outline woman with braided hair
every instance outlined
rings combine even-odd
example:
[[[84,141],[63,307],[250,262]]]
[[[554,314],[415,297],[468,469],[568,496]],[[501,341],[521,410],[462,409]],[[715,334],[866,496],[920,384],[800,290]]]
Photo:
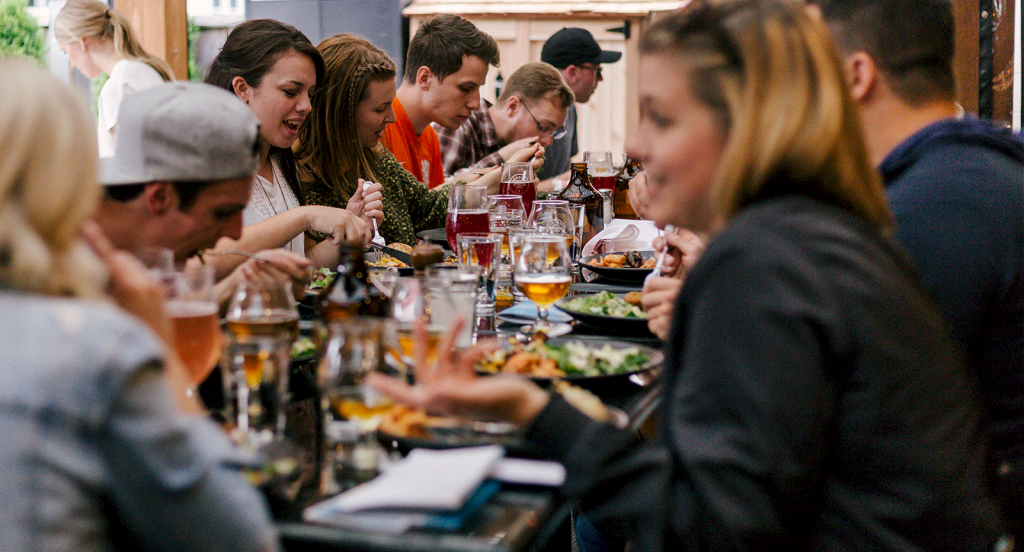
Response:
[[[120,102],[127,95],[174,79],[170,66],[163,60],[146,52],[137,39],[126,17],[100,0],[69,0],[54,19],[53,32],[59,47],[67,56],[70,64],[92,80],[105,73],[110,77],[102,88],[98,100],[97,132],[100,158],[114,156],[114,133]]]
[[[365,181],[382,183],[384,219],[379,232],[389,243],[398,242],[416,245],[416,231],[443,226],[446,216],[448,192],[446,188],[427,189],[397,162],[392,154],[378,142],[386,126],[395,120],[391,104],[396,92],[396,68],[388,55],[366,40],[351,34],[340,34],[325,40],[318,46],[326,65],[324,80],[312,98],[312,110],[301,128],[295,152],[304,194],[308,203],[338,207],[346,205],[353,196],[360,193]]]

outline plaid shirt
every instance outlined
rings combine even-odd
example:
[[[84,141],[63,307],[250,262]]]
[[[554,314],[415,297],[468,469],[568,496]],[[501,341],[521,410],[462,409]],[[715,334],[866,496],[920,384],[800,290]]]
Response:
[[[432,123],[439,139],[445,175],[449,177],[469,169],[492,167],[505,162],[498,153],[500,146],[494,125],[487,110],[492,104],[484,99],[482,108],[472,113],[467,121],[455,130],[449,130]]]

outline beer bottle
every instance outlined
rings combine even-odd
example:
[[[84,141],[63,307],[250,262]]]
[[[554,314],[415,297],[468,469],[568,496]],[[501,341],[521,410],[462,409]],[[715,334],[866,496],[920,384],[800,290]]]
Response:
[[[390,299],[369,281],[369,273],[363,255],[363,245],[357,241],[347,241],[339,245],[339,262],[335,279],[321,294],[318,306],[320,316],[326,321],[340,320],[353,316],[368,316],[387,317],[390,312]]]
[[[639,218],[634,211],[628,200],[629,183],[636,175],[644,170],[642,163],[638,160],[632,157],[627,153],[622,167],[615,177],[615,185],[613,194],[614,212],[615,218],[634,219]]]
[[[558,194],[557,198],[568,201],[569,205],[585,205],[585,222],[583,230],[583,239],[580,247],[586,244],[590,239],[604,228],[603,203],[602,196],[593,186],[590,176],[588,175],[586,163],[574,163],[570,165],[571,174],[566,187]]]

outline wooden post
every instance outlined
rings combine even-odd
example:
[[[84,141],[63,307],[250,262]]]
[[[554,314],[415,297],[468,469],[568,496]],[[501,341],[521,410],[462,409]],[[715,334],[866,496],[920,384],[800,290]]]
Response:
[[[188,60],[186,0],[114,0],[114,8],[126,15],[144,48],[152,54],[166,60],[170,65],[177,80],[188,80]]]

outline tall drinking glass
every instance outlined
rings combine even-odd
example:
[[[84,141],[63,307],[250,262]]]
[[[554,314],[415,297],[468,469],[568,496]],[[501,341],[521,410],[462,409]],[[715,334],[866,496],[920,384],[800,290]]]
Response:
[[[427,340],[426,361],[431,364],[437,362],[441,340],[449,328],[445,314],[453,308],[452,299],[443,288],[433,289],[427,285],[424,279],[408,277],[398,279],[392,298],[392,317],[395,322],[394,332],[401,351],[403,362],[410,366],[416,360],[415,341],[415,329],[417,324],[421,322],[425,325]]]
[[[450,301],[450,307],[433,310],[435,321],[450,329],[454,326],[455,321],[461,317],[463,321],[462,329],[456,337],[455,347],[469,347],[473,342],[473,334],[475,319],[475,311],[481,271],[479,267],[448,264],[429,265],[424,283],[435,304],[444,304],[444,301]]]
[[[588,151],[584,153],[584,161],[587,165],[588,172],[596,189],[606,189],[614,191],[616,171],[613,166],[612,155],[610,151],[598,151],[596,152]]]
[[[494,313],[496,298],[497,263],[500,256],[504,235],[495,233],[472,233],[459,236],[457,252],[460,265],[468,267],[479,267],[481,272],[477,298],[477,313],[487,315]]]
[[[504,275],[499,275],[499,279],[507,279],[509,275],[509,245],[508,236],[510,231],[522,228],[525,216],[525,209],[520,195],[493,195],[488,197],[489,205],[490,232],[502,234],[503,238],[501,257],[499,265],[499,271],[504,271]]]
[[[287,401],[290,348],[298,333],[298,314],[289,282],[242,282],[236,288],[225,318],[225,364],[229,371],[229,397],[233,397],[236,410],[238,429],[244,442],[255,447],[284,435],[284,405]]]
[[[572,283],[572,265],[564,239],[559,236],[543,235],[525,235],[514,269],[516,286],[524,295],[536,304],[538,311],[538,319],[534,329],[543,331],[551,327],[548,318],[550,306],[567,293]]]
[[[521,196],[525,210],[529,213],[536,198],[535,176],[531,162],[511,162],[502,164],[499,193],[505,195],[517,195]]]
[[[467,185],[450,186],[446,223],[446,238],[453,252],[457,250],[457,238],[459,234],[470,232],[489,232],[489,223],[487,195],[487,186],[467,184]]]
[[[206,378],[216,365],[221,353],[222,339],[218,315],[219,311],[214,292],[214,273],[212,265],[186,265],[182,272],[172,272],[163,279],[167,284],[167,293],[166,312],[173,322],[175,339],[174,348],[179,358],[185,366],[193,384],[199,384]]]

